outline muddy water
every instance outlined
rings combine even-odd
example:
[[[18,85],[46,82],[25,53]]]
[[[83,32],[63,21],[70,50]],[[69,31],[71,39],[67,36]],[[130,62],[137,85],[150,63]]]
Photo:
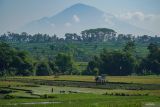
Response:
[[[63,102],[29,102],[27,103],[18,103],[8,104],[11,105],[29,105],[42,104],[58,104]]]

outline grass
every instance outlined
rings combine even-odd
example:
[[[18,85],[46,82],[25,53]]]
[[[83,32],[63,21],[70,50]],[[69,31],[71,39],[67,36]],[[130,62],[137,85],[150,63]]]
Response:
[[[0,107],[4,107],[3,105],[5,105],[5,107],[11,107],[13,106],[8,105],[8,106],[6,104],[14,104],[28,102],[43,102],[48,101],[52,102],[53,101],[58,101],[63,103],[58,104],[54,104],[38,105],[18,105],[13,107],[27,107],[27,106],[32,107],[140,107],[145,104],[151,102],[156,103],[158,104],[160,99],[157,97],[147,96],[126,96],[122,98],[123,97],[117,96],[107,96],[103,95],[87,94],[55,94],[54,96],[57,98],[49,99],[13,99],[7,101],[5,100],[0,100],[0,102],[3,102],[0,105]],[[9,101],[9,103],[7,102]]]
[[[102,89],[86,88],[72,87],[68,87],[52,86],[41,86],[39,87],[22,87],[17,89],[23,89],[32,90],[33,92],[33,94],[43,95],[44,94],[59,94],[61,90],[62,91],[66,91],[64,92],[68,94],[69,92],[70,91],[84,93],[100,94],[102,94],[108,93],[109,94],[122,93],[130,95],[144,95],[148,94],[146,95],[156,96],[160,96],[160,90],[132,90],[116,89],[109,90],[107,89]],[[20,96],[21,94],[22,93],[17,94],[17,93],[15,94]],[[53,92],[51,92],[51,91],[53,87]],[[23,95],[25,95],[24,93]]]
[[[106,80],[109,82],[118,82],[129,83],[133,83],[148,84],[160,84],[160,76],[107,76]],[[91,82],[95,82],[94,80],[94,76],[78,76],[72,75],[74,76],[63,75],[65,76],[59,76],[58,78],[54,78],[54,76],[37,76],[21,77],[10,77],[13,78],[19,78],[34,79],[49,80],[60,80],[75,81],[84,81]]]
[[[47,80],[66,80],[69,82],[73,81],[94,82],[94,76],[71,76],[63,75],[65,76],[61,76],[58,78],[54,78],[54,76],[45,76],[15,77],[7,77],[6,80],[2,79],[0,81],[0,89],[8,89],[13,90],[13,92],[8,94],[0,94],[0,96],[3,96],[8,95],[15,96],[11,99],[3,99],[3,97],[0,97],[0,107],[149,107],[151,106],[146,106],[150,104],[155,105],[151,107],[160,107],[160,91],[159,89],[147,90],[128,90],[119,88],[117,89],[110,89],[88,88],[77,87],[65,86],[60,86],[40,85],[34,84],[33,79],[44,81]],[[139,86],[146,84],[160,84],[160,77],[158,76],[108,76],[107,79],[109,82],[113,82],[133,83],[137,83],[141,85]],[[56,102],[60,102],[62,103],[54,104],[29,104],[31,105],[21,104],[27,102]],[[22,83],[21,79],[24,79],[29,81],[26,83]],[[12,81],[10,80],[15,79],[17,78],[21,80],[17,81]],[[69,93],[69,91],[77,92],[79,93]],[[65,94],[60,93],[60,91],[65,91]],[[41,97],[39,96],[48,96],[46,97]],[[28,93],[29,90],[32,93]],[[53,87],[53,92],[51,91],[52,89]],[[51,98],[48,97],[53,97]]]
[[[109,75],[108,80],[110,82],[118,82],[116,81],[120,82],[129,83],[133,83],[148,84],[160,84],[160,76],[112,76],[110,77]]]
[[[21,86],[30,85],[27,83],[17,82],[11,81],[0,81],[0,87],[15,86],[18,87],[16,86]]]

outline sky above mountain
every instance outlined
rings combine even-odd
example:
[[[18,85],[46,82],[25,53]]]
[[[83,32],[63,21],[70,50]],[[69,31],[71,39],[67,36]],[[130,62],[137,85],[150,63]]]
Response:
[[[123,21],[133,25],[140,28],[149,30],[153,32],[156,34],[160,35],[160,0],[0,0],[0,33],[3,33],[7,31],[17,31],[15,30],[34,20],[37,20],[46,17],[51,17],[71,6],[78,3],[82,3],[93,6],[107,13],[111,13],[113,15],[117,18]],[[75,15],[74,18],[77,22],[81,20]],[[70,24],[66,22],[66,26],[70,26]]]

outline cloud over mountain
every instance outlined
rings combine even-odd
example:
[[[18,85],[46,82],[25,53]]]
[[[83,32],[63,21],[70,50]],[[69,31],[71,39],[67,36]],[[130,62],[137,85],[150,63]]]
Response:
[[[110,28],[115,30],[120,33],[126,33],[139,34],[143,34],[150,33],[149,31],[136,27],[136,26],[126,22],[123,20],[122,19],[126,18],[126,20],[132,18],[136,18],[140,20],[144,20],[143,14],[139,12],[137,12],[133,14],[128,13],[127,15],[121,16],[117,16],[107,13],[104,12],[94,7],[87,5],[79,3],[67,8],[61,12],[51,17],[47,17],[37,20],[31,22],[26,25],[20,29],[18,30],[21,31],[25,31],[31,33],[38,33],[36,32],[51,34],[57,34],[61,36],[68,32],[74,32],[76,33],[86,29],[103,27]]]
[[[76,15],[73,15],[73,20],[74,18],[75,22],[80,22],[80,18]]]

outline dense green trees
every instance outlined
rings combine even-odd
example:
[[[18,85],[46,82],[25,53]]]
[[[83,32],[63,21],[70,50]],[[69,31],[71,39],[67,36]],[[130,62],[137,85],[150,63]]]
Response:
[[[47,76],[52,74],[52,70],[49,65],[45,62],[41,62],[37,64],[36,69],[36,75],[39,76]]]
[[[55,56],[59,53],[71,53],[76,61],[83,61],[88,62],[94,55],[98,53],[104,48],[114,49],[117,48],[121,48],[123,44],[124,44],[129,41],[134,41],[136,45],[139,45],[137,53],[141,55],[140,57],[141,57],[147,54],[146,48],[145,48],[149,43],[153,43],[155,42],[159,43],[160,39],[160,37],[158,36],[142,35],[138,36],[130,34],[117,34],[115,33],[117,32],[112,29],[104,28],[98,28],[94,29],[90,29],[82,31],[81,34],[71,33],[66,33],[63,38],[58,37],[60,36],[55,35],[51,35],[36,33],[38,34],[32,34],[32,35],[25,32],[19,33],[21,34],[15,33],[13,33],[9,32],[0,36],[0,41],[4,41],[12,44],[17,48],[26,50],[30,52],[32,56],[38,60],[44,59],[54,59]],[[23,46],[19,45],[16,45],[20,43]],[[114,46],[117,45],[119,46]]]
[[[2,41],[13,42],[28,42],[32,43],[39,42],[49,42],[58,41],[61,39],[56,36],[57,35],[50,36],[46,34],[42,34],[38,33],[33,35],[31,35],[25,32],[20,33],[22,34],[8,32],[7,34],[4,34],[0,36],[0,40]]]
[[[93,60],[89,61],[88,64],[87,68],[85,72],[82,73],[85,75],[98,75],[99,73],[99,66],[100,68],[99,64],[100,66],[100,61],[101,61],[99,57],[98,56],[94,56]]]
[[[160,49],[158,46],[158,45],[151,43],[148,47],[149,52],[150,52],[147,57],[140,60],[136,57],[135,52],[135,45],[133,41],[126,43],[123,50],[115,51],[108,51],[104,50],[100,55],[99,57],[94,57],[93,60],[89,61],[87,68],[87,69],[84,73],[84,74],[91,75],[95,74],[95,70],[100,74],[117,75],[131,75],[132,73],[136,73],[141,75],[150,74],[160,74]]]
[[[106,28],[96,28],[98,29],[93,29],[85,30],[81,32],[83,41],[87,41],[92,42],[97,41],[101,42],[104,41],[115,40],[116,32],[114,30]]]
[[[120,42],[135,41],[139,43],[145,43],[158,42],[160,41],[160,37],[156,36],[155,37],[147,35],[135,36],[131,34],[120,34],[116,35],[116,31],[112,30],[114,29],[102,28],[98,28],[96,29],[91,29],[85,30],[81,32],[81,35],[79,35],[75,33],[67,33],[63,36],[66,38],[60,38],[56,35],[51,36],[51,35],[36,33],[38,34],[31,35],[25,32],[20,33],[22,34],[8,32],[7,34],[0,35],[0,40],[10,42],[23,42],[36,43],[53,42],[65,41],[66,42],[71,41],[88,42],[103,42],[107,41],[116,42]]]
[[[124,47],[123,51],[128,53],[133,54],[135,51],[135,45],[134,41],[129,41],[129,43],[128,41]]]
[[[88,64],[87,70],[89,70],[90,74],[95,74],[95,69],[97,69],[98,67],[99,73],[100,74],[117,75],[131,75],[129,74],[133,73],[135,65],[135,61],[134,56],[133,58],[130,54],[120,51],[113,51],[111,52],[106,51],[102,52],[99,58],[99,60],[98,60],[94,58],[94,60],[90,61]],[[92,72],[94,73],[91,73]]]
[[[139,70],[136,72],[139,74],[143,74],[141,75],[146,74],[160,74],[160,49],[157,44],[153,43],[155,44],[151,43],[148,47],[149,53],[147,57],[142,60],[140,65],[139,66]]]
[[[59,53],[55,58],[55,60],[51,61],[43,61],[41,62],[36,65],[36,75],[40,76],[45,75],[45,76],[50,75],[57,75],[62,74],[60,75],[69,74],[67,75],[73,74],[77,74],[77,70],[75,65],[74,64],[73,57],[72,59],[71,55],[63,53]]]
[[[134,58],[128,54],[123,52],[117,51],[112,51],[114,52],[109,52],[101,53],[103,54],[99,57],[101,57],[101,61],[100,68],[99,66],[100,72],[101,74],[116,75],[129,75],[133,72],[134,68]]]
[[[4,43],[0,43],[0,74],[1,76],[6,75],[32,75],[33,73],[33,64],[31,59],[26,52],[20,51],[18,51],[10,47],[8,44]]]
[[[28,76],[29,75],[33,75],[33,68],[34,68],[32,60],[28,55],[26,52],[20,52],[22,51],[18,52],[17,51],[17,56],[13,57],[14,58],[13,61],[12,65],[17,69],[15,70],[19,72],[16,72],[16,75],[23,75]]]
[[[71,74],[72,73],[73,65],[73,60],[71,56],[67,54],[61,53],[60,53],[56,56],[56,59],[55,63],[57,66],[60,73],[67,74]]]
[[[17,50],[11,47],[7,44],[5,43],[1,43],[0,41],[0,76],[9,75],[20,75],[27,76],[32,75],[45,76],[55,74],[77,74],[77,70],[76,67],[73,62],[74,62],[72,57],[71,56],[71,55],[63,53],[59,53],[54,60],[46,61],[48,60],[38,61],[32,59],[26,52]]]
[[[155,74],[159,75],[160,73],[160,50],[159,46],[155,43],[152,43],[148,46],[149,54],[145,57],[141,59],[135,55],[136,52],[135,43],[131,41],[127,43],[126,44],[122,50],[116,50],[111,51],[105,50],[98,56],[95,56],[92,60],[88,62],[88,65],[85,72],[82,72],[82,74],[87,75],[97,75],[101,74],[116,75],[130,75],[134,73],[141,75],[150,74]],[[45,60],[39,61],[41,60],[36,60],[30,57],[27,52],[17,50],[9,46],[8,44],[1,42],[0,45],[0,74],[1,76],[8,75],[24,75],[22,76],[34,75],[43,76],[59,74],[81,74],[73,59],[73,58],[70,54],[64,53],[60,53],[55,56],[55,59]]]
[[[14,45],[14,43],[21,43],[25,42],[28,46],[27,48],[30,52],[35,51],[32,53],[33,59],[28,53],[19,50],[23,48],[18,47],[15,49],[5,43],[0,43],[0,76],[7,75],[25,75],[23,76],[32,75],[42,75],[65,74],[75,74],[96,75],[100,74],[117,75],[130,75],[134,73],[141,75],[148,74],[160,74],[160,50],[159,45],[160,37],[157,36],[153,37],[146,35],[136,37],[131,34],[122,34],[116,35],[116,32],[114,30],[105,28],[98,28],[96,29],[91,29],[82,31],[80,36],[75,33],[66,33],[64,38],[58,38],[55,34],[54,36],[50,36],[46,34],[40,34],[40,33],[32,35],[25,33],[27,32],[20,33],[22,34],[8,32],[8,34],[4,34],[0,36],[0,41],[5,41]],[[135,44],[148,46],[149,42],[148,50],[149,54],[146,56],[139,56],[137,49]],[[80,72],[72,57],[73,56],[77,61],[88,62],[88,65],[85,72]],[[123,49],[118,48],[118,50],[110,50],[115,48],[115,44],[119,45],[119,42],[122,46],[126,43]],[[99,56],[92,57],[99,54],[103,47],[105,47],[106,43],[109,48],[106,52],[106,50],[102,51]],[[34,44],[38,43],[38,45]],[[111,44],[114,43],[114,45]]]

